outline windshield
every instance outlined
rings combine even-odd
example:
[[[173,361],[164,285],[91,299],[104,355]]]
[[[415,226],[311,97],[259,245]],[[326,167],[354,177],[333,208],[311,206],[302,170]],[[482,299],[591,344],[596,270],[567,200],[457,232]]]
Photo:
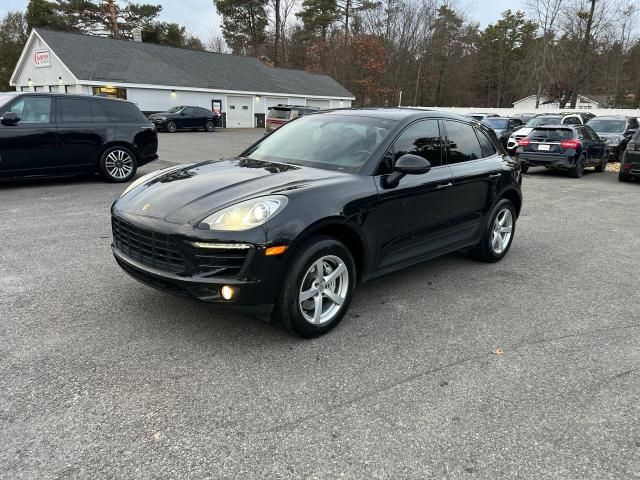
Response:
[[[173,107],[166,112],[170,113],[177,113],[183,109],[185,107],[181,106],[175,106],[177,107]]]
[[[304,116],[284,125],[244,154],[253,159],[279,162],[354,173],[360,169],[373,152],[387,136],[397,123],[395,120],[356,116],[326,114]]]
[[[503,129],[507,128],[508,123],[508,119],[492,118],[487,118],[482,121],[482,122],[492,128],[497,129]]]
[[[626,120],[614,120],[594,119],[588,122],[589,126],[598,133],[624,133],[626,129]]]
[[[558,116],[554,117],[550,117],[544,116],[546,117],[536,117],[530,120],[526,123],[525,127],[530,128],[536,127],[542,125],[556,123],[560,124],[563,118]]]
[[[15,95],[7,94],[0,94],[0,107],[1,107],[7,103],[17,97]]]

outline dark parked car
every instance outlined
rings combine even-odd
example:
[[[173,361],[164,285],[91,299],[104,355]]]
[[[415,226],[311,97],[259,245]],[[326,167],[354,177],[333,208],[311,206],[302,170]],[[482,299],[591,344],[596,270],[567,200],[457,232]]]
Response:
[[[126,182],[135,175],[137,167],[157,158],[158,139],[156,129],[134,104],[123,100],[89,96],[40,93],[0,93],[0,177],[43,175],[56,175],[98,171],[106,179],[113,182]]]
[[[276,105],[278,106],[269,107],[266,122],[266,131],[269,132],[275,130],[286,123],[296,118],[311,113],[319,112],[319,107],[313,107],[290,105]]]
[[[527,137],[519,141],[516,155],[521,164],[523,173],[531,166],[543,166],[568,171],[571,176],[577,178],[582,177],[585,167],[594,166],[596,171],[603,172],[608,161],[608,152],[605,142],[588,126],[546,125],[534,128]]]
[[[620,159],[620,168],[618,177],[621,182],[626,182],[630,181],[634,178],[640,178],[640,131],[636,131],[624,150]]]
[[[214,112],[201,107],[187,106],[175,106],[167,111],[153,114],[149,116],[150,120],[156,125],[159,130],[165,130],[170,133],[174,133],[180,129],[185,129],[196,130],[203,129],[208,132],[214,132],[217,120]]]
[[[131,276],[153,287],[209,302],[241,306],[275,306],[272,315],[288,329],[305,337],[313,337],[331,330],[345,314],[357,283],[455,250],[469,248],[478,260],[499,262],[509,250],[521,204],[519,163],[506,156],[488,128],[453,114],[405,109],[344,109],[300,117],[260,140],[235,158],[192,164],[154,173],[135,181],[112,206],[113,238],[112,250],[119,265]]]
[[[512,133],[507,142],[507,151],[512,154],[514,154],[518,146],[518,142],[529,135],[535,127],[546,125],[562,124],[565,125],[581,125],[586,121],[584,116],[580,114],[551,114],[547,115],[538,115],[528,121],[524,126]]]
[[[499,117],[487,117],[482,122],[490,128],[493,129],[498,139],[506,149],[508,140],[512,133],[523,126],[523,123],[518,119]]]
[[[466,115],[464,116],[467,118],[472,119],[478,121],[482,121],[488,118],[494,117],[498,117],[498,114],[479,112],[473,112]]]
[[[513,119],[518,120],[523,124],[525,124],[530,120],[535,117],[540,115],[542,114],[536,113],[523,113],[519,114],[516,114],[509,117]]]
[[[637,117],[615,116],[601,116],[590,119],[587,124],[607,143],[610,156],[609,160],[617,162],[624,151],[630,139],[639,128]]]

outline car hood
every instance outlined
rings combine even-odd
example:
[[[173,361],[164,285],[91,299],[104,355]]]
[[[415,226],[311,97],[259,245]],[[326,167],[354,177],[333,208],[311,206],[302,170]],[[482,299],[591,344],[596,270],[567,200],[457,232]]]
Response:
[[[624,133],[601,132],[599,132],[595,131],[599,137],[605,141],[616,143],[621,143],[624,139]]]
[[[232,158],[195,164],[161,174],[133,189],[116,202],[113,209],[127,214],[163,219],[169,223],[184,224],[198,222],[215,211],[243,200],[265,195],[288,192],[332,181],[337,177],[343,177],[349,174],[313,168],[276,163],[245,158]]]
[[[533,128],[528,127],[526,128],[521,128],[517,130],[512,133],[512,136],[520,135],[524,135],[525,136],[530,134],[533,130]]]

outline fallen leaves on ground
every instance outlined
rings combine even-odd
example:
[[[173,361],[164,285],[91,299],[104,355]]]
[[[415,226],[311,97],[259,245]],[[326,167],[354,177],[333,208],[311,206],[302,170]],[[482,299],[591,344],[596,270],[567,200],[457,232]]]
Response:
[[[496,355],[503,355],[504,353],[501,347],[494,347],[492,353]]]

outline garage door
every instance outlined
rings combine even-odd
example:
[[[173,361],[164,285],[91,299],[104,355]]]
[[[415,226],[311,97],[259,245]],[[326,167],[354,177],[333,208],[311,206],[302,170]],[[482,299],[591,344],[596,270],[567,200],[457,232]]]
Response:
[[[322,109],[329,109],[330,107],[330,101],[328,100],[308,99],[307,100],[307,106],[318,107]]]
[[[266,97],[266,109],[268,113],[269,106],[270,107],[275,106],[279,104],[287,105],[289,102],[288,98],[284,97]]]
[[[227,96],[227,127],[232,128],[253,128],[254,124],[253,119],[252,105],[253,97],[249,96]]]

